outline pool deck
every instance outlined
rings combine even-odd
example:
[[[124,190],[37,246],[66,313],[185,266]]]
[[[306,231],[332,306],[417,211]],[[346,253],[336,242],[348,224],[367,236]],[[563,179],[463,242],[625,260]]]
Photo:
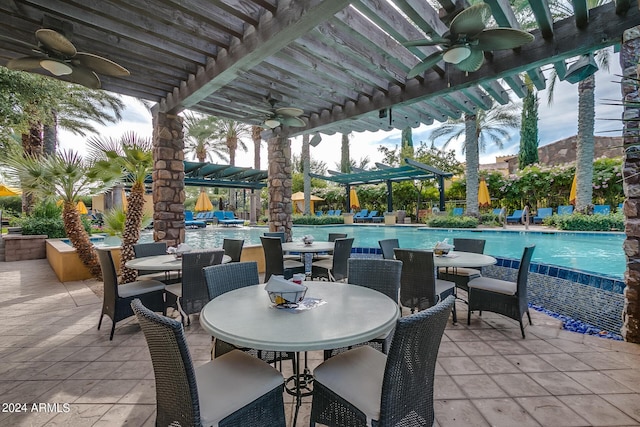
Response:
[[[60,426],[153,426],[155,419],[155,396],[153,371],[145,341],[136,320],[132,318],[118,323],[113,341],[108,340],[110,321],[107,317],[101,331],[96,330],[102,301],[89,289],[90,281],[60,283],[45,260],[0,263],[1,312],[0,349],[0,403],[28,403],[29,413],[0,412],[0,425]],[[439,353],[435,385],[435,402],[437,426],[533,426],[640,425],[640,345],[602,339],[560,330],[558,321],[532,310],[534,326],[526,326],[527,339],[521,339],[517,323],[498,315],[485,312],[481,318],[474,314],[469,328],[464,321],[454,325],[449,321]],[[192,316],[192,324],[185,329],[194,364],[201,364],[210,360],[211,340],[199,325],[198,316]],[[69,412],[32,412],[30,403],[69,403]],[[311,398],[305,398],[298,425],[307,426]],[[289,426],[292,421],[293,400],[286,394],[285,401]],[[310,353],[312,367],[321,362],[321,352]],[[458,316],[466,320],[466,305],[458,302]],[[285,375],[291,367],[285,363]]]

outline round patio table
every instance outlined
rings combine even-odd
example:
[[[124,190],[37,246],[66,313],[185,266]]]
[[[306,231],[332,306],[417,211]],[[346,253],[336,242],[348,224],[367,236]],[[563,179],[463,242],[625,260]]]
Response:
[[[182,270],[182,259],[178,259],[172,254],[165,255],[159,255],[135,258],[127,262],[125,265],[128,268],[143,271],[177,271]],[[231,257],[224,255],[222,262],[223,264],[231,261]]]
[[[438,256],[434,255],[434,263],[436,267],[455,268],[462,268],[464,267],[469,268],[482,267],[495,264],[498,261],[494,257],[487,255],[468,252],[452,251],[448,253],[450,254]]]

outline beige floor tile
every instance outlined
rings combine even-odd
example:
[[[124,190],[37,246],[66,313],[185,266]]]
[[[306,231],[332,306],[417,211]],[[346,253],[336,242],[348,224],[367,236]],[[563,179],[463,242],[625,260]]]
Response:
[[[59,414],[55,415],[52,419],[47,422],[47,427],[82,427],[91,426],[101,418],[112,406],[108,404],[73,404],[69,406],[69,412]]]
[[[482,369],[478,365],[474,363],[472,359],[468,357],[441,357],[443,358],[438,358],[438,362],[448,375],[452,375],[475,374],[479,374],[483,373]]]
[[[76,403],[116,403],[134,387],[141,381],[139,380],[102,380],[89,390],[82,396],[76,400]]]
[[[601,394],[600,397],[601,397],[640,423],[640,393],[634,393],[632,394]]]
[[[60,383],[58,380],[52,380],[48,381],[44,380],[31,380],[29,381],[24,381],[20,383],[13,388],[5,392],[2,397],[2,402],[19,402],[23,403],[30,402],[37,402],[38,398]]]
[[[434,402],[434,409],[437,422],[442,427],[488,427],[489,425],[474,405],[468,400],[440,400]]]
[[[594,369],[602,370],[611,369],[626,369],[631,368],[635,365],[632,363],[626,363],[611,357],[614,352],[586,352],[584,353],[573,353],[572,355]]]
[[[564,404],[583,417],[590,423],[595,426],[616,425],[633,425],[637,423],[634,420],[612,405],[599,396],[595,395],[579,395],[575,396],[560,396],[558,397]]]
[[[110,373],[109,378],[112,379],[143,379],[147,378],[151,375],[153,378],[153,366],[151,361],[129,361],[120,364],[117,369]],[[121,362],[113,362],[117,364]]]
[[[492,329],[476,329],[472,331],[472,332],[479,337],[482,341],[502,341],[506,339],[506,335],[498,330]]]
[[[487,374],[510,373],[517,373],[521,372],[519,369],[504,357],[499,355],[495,355],[493,356],[476,356],[472,357],[473,361]]]
[[[517,426],[519,427],[540,426],[515,400],[504,398],[502,399],[476,399],[472,400],[473,403],[490,425],[496,427],[512,427]]]
[[[128,426],[138,427],[145,423],[150,416],[155,412],[155,405],[139,405],[117,404],[111,407],[94,425],[96,427]]]
[[[466,355],[471,357],[480,356],[485,356],[494,355],[498,353],[488,344],[482,341],[469,341],[467,342],[459,342],[457,343],[460,348]]]
[[[546,390],[533,380],[526,374],[521,373],[514,374],[504,374],[492,375],[492,379],[511,397],[536,396],[542,396],[550,394]]]
[[[496,350],[499,354],[506,355],[526,354],[530,354],[532,352],[518,343],[511,340],[504,340],[502,341],[493,341],[487,342],[490,346]]]
[[[467,397],[463,391],[458,386],[451,376],[436,376],[434,383],[434,400],[463,399]]]
[[[563,353],[553,353],[549,354],[539,354],[538,356],[557,369],[561,371],[583,371],[592,370],[592,367],[582,362],[576,358],[569,354]],[[576,353],[579,354],[592,354],[590,353]]]
[[[517,367],[524,372],[548,372],[557,371],[557,369],[536,355],[506,355],[505,357],[513,364]]]
[[[103,355],[109,351],[109,348],[100,346],[88,346],[76,350],[76,352],[67,357],[64,361],[89,361],[89,362],[100,359]]]
[[[606,375],[597,371],[587,371],[585,372],[566,372],[567,375],[590,390],[594,393],[601,393],[605,394],[614,393],[628,393],[633,391]]]
[[[544,340],[536,339],[528,339],[526,340],[522,340],[519,344],[527,349],[530,354],[555,353],[562,353],[563,351],[557,347]]]
[[[564,351],[569,353],[588,352],[592,351],[591,347],[584,344],[572,341],[568,338],[578,334],[569,334],[562,338],[553,339],[545,340],[550,344]]]
[[[87,366],[89,362],[63,361],[56,363],[40,373],[38,377],[42,379],[66,379],[81,369]]]
[[[589,390],[563,373],[559,372],[551,372],[547,373],[531,373],[527,375],[543,387],[550,393],[556,396],[562,395],[585,394],[590,394]]]
[[[2,420],[2,425],[14,427],[30,427],[47,426],[49,421],[58,414],[44,410],[40,411],[36,409],[32,410],[32,403],[28,403],[26,406],[26,412],[22,413],[13,413]]]
[[[85,380],[66,380],[59,383],[43,394],[38,398],[44,401],[49,402],[72,403],[82,396],[97,384],[101,380],[90,379]]]
[[[530,397],[516,398],[515,400],[532,416],[543,426],[556,427],[583,426],[587,425],[587,422],[558,399],[552,396],[544,396],[540,397]]]
[[[456,343],[452,342],[441,342],[439,350],[438,357],[446,357],[465,356],[465,354]]]
[[[125,404],[151,404],[155,405],[156,401],[156,395],[155,380],[142,380],[120,399],[118,403]]]
[[[470,398],[490,398],[507,397],[507,394],[487,375],[482,374],[480,375],[455,375],[451,377],[464,393]]]
[[[620,369],[616,370],[608,370],[600,371],[609,377],[624,385],[628,388],[640,394],[640,369],[630,370],[632,369]]]
[[[457,342],[470,341],[480,341],[480,338],[476,334],[469,330],[465,329],[448,329],[444,331],[446,335],[450,340]]]

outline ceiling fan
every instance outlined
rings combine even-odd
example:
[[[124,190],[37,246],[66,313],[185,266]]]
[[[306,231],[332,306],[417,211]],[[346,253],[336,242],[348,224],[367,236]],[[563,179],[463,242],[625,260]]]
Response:
[[[292,127],[302,127],[306,126],[306,122],[299,117],[305,112],[303,110],[295,107],[286,107],[274,108],[278,100],[269,97],[268,101],[271,107],[271,111],[262,124],[268,128],[273,129],[281,125],[284,125]]]
[[[484,62],[484,51],[504,50],[517,48],[534,40],[534,36],[524,31],[511,28],[500,27],[494,28],[486,28],[486,24],[491,15],[490,7],[485,3],[480,3],[472,6],[460,12],[450,23],[449,30],[441,36],[411,41],[402,44],[407,47],[440,46],[444,49],[433,53],[409,71],[407,78],[416,77],[442,60],[455,66],[462,71],[469,72],[478,71]]]
[[[11,59],[7,63],[7,68],[14,70],[31,71],[41,68],[46,70],[56,77],[94,89],[100,89],[101,83],[97,73],[112,76],[126,76],[130,74],[128,70],[116,63],[100,56],[89,53],[78,52],[73,44],[62,34],[52,29],[44,28],[36,31],[35,36],[38,44],[34,45],[30,43],[2,36],[2,38],[14,43],[23,45],[31,49],[35,55]]]

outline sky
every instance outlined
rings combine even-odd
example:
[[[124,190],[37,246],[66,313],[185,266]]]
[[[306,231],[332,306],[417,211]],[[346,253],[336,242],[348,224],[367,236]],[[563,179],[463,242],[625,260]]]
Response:
[[[539,145],[543,146],[561,139],[575,135],[577,131],[577,84],[573,85],[567,82],[557,82],[554,92],[554,102],[549,106],[547,102],[547,90],[539,91]],[[622,107],[605,105],[609,100],[621,100],[619,56],[615,53],[610,56],[610,71],[599,70],[596,74],[596,88],[595,99],[596,111],[595,136],[620,136],[621,123],[615,120],[621,119]],[[401,130],[385,132],[353,132],[350,138],[350,156],[358,163],[361,158],[368,157],[372,166],[374,162],[381,162],[382,156],[377,147],[383,145],[392,149],[399,145]],[[132,131],[141,136],[151,137],[152,133],[151,115],[142,104],[133,98],[123,97],[127,106],[121,122],[106,127],[97,125],[100,135],[118,138],[124,133]],[[329,169],[338,169],[341,140],[341,134],[322,135],[322,142],[316,147],[311,147],[311,157],[315,160],[323,161]],[[496,156],[517,154],[519,146],[519,129],[513,131],[509,140],[503,142],[503,149],[489,145],[485,152],[480,154],[480,164],[494,163]],[[61,149],[72,149],[84,154],[85,138],[61,130],[59,140]],[[437,122],[429,126],[424,125],[413,129],[414,147],[424,140],[429,144],[429,134],[441,124]],[[239,150],[236,154],[236,166],[253,167],[253,144],[250,138],[246,142],[249,150],[245,153]],[[465,160],[461,150],[462,140],[449,144],[449,149],[454,149],[457,157],[461,161]],[[302,137],[292,138],[292,152],[299,156],[301,151]],[[261,169],[267,169],[267,155],[266,142],[262,142]],[[510,94],[512,101],[517,99],[516,95]]]

